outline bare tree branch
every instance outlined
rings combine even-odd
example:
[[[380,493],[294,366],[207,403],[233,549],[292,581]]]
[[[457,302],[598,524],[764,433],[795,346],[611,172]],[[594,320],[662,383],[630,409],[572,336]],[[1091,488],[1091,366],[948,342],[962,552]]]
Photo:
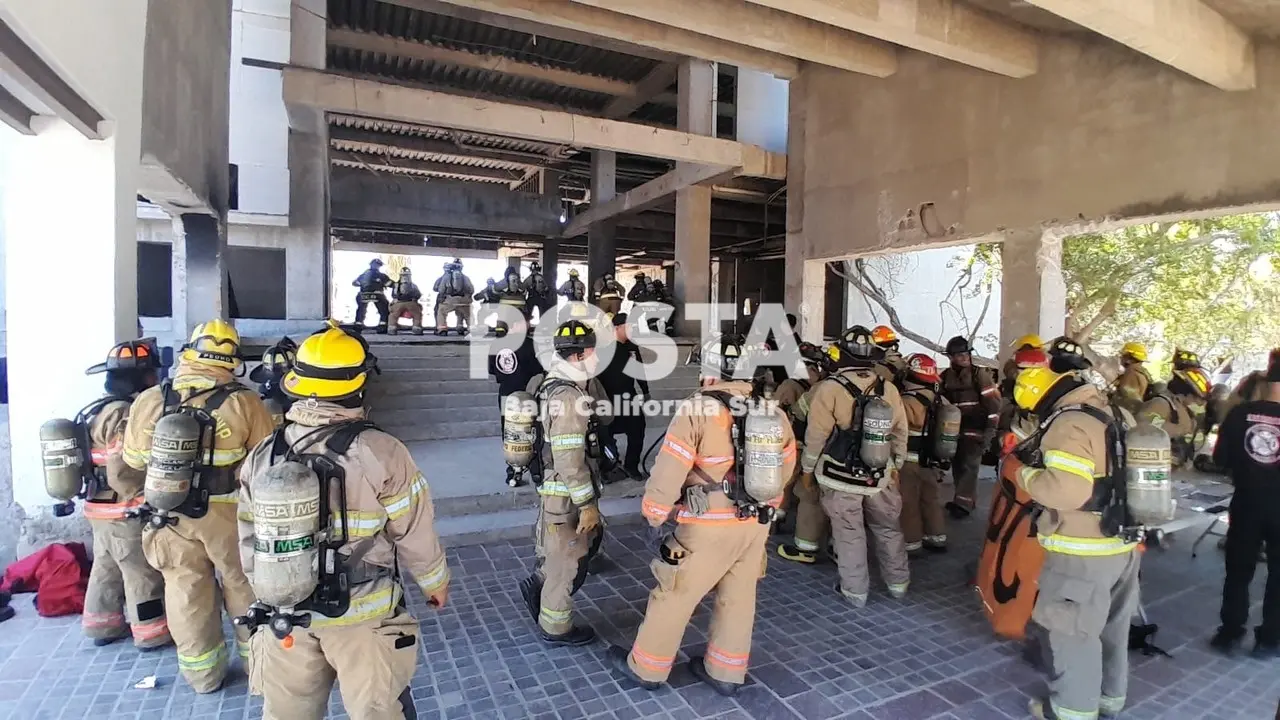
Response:
[[[1107,299],[1092,319],[1077,332],[1072,335],[1073,339],[1082,344],[1087,344],[1092,335],[1102,323],[1114,315],[1117,309],[1118,299],[1118,294],[1111,294]]]
[[[833,269],[831,271],[852,285],[886,312],[890,325],[901,335],[938,354],[945,354],[945,347],[904,326],[898,313],[890,301],[867,274],[863,260],[855,260],[852,273]],[[976,363],[993,367],[997,364],[995,360],[974,354],[973,358]]]
[[[973,340],[979,331],[990,307],[992,294],[989,290],[984,297],[982,309],[977,319],[968,333],[968,339],[971,346]]]

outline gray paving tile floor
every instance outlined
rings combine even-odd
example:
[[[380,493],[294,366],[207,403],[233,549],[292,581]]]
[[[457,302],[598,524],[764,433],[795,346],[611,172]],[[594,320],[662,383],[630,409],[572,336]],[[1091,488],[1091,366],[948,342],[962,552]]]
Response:
[[[1024,718],[1028,697],[1043,690],[1043,678],[1020,659],[1020,645],[991,637],[974,592],[965,585],[965,566],[976,554],[981,522],[973,520],[952,527],[953,551],[913,561],[911,593],[897,602],[880,591],[862,611],[845,605],[833,595],[834,566],[797,566],[773,557],[760,586],[750,684],[731,700],[715,695],[678,665],[669,687],[652,693],[614,678],[606,664],[604,643],[585,649],[546,649],[520,606],[517,582],[527,573],[533,551],[530,542],[506,542],[452,549],[453,586],[448,608],[431,612],[414,590],[410,609],[421,622],[424,642],[411,692],[420,718],[509,718],[562,719],[706,718],[906,720]],[[199,697],[178,680],[172,648],[142,655],[127,644],[95,649],[80,633],[79,618],[40,619],[24,595],[14,599],[19,617],[0,625],[0,719],[117,718],[242,720],[261,717],[261,699],[250,697],[238,661],[225,689]],[[1216,625],[1222,572],[1221,554],[1211,550],[1192,560],[1189,550],[1193,536],[1182,536],[1171,549],[1146,554],[1142,587],[1149,616],[1161,626],[1157,640],[1174,658],[1133,655],[1130,705],[1122,717],[1225,720],[1273,718],[1280,698],[1280,660],[1267,663],[1246,657],[1222,658],[1207,651],[1205,642]],[[619,529],[605,545],[612,568],[588,580],[577,600],[580,616],[610,642],[629,644],[643,615],[651,579],[641,536],[634,529]],[[704,646],[710,606],[704,601],[685,637],[684,653],[699,653]],[[160,681],[154,690],[134,690],[133,683],[153,673]],[[330,717],[346,717],[335,692]],[[1255,608],[1261,592],[1260,581],[1254,587]]]

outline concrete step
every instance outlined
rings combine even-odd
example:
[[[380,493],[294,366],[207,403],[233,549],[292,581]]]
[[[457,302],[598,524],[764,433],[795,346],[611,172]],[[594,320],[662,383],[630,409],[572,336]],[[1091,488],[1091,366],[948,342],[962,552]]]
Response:
[[[381,375],[377,376],[378,381],[386,384],[416,382],[428,380],[439,384],[450,381],[463,381],[471,379],[469,368],[465,365],[460,367],[430,368],[411,365],[394,368],[382,366],[380,362]],[[481,379],[489,378],[485,375]]]
[[[483,393],[492,392],[496,394],[497,384],[491,379],[469,380],[455,380],[443,382],[431,375],[420,373],[399,374],[405,371],[398,371],[394,377],[387,374],[376,376],[370,384],[368,393],[371,398],[382,397],[390,395],[440,395],[470,393]]]
[[[474,392],[433,394],[394,392],[385,392],[370,396],[370,403],[380,410],[399,410],[412,409],[435,410],[450,408],[490,408],[496,412],[498,405],[498,393],[494,392]]]
[[[414,408],[402,409],[384,409],[380,407],[376,410],[375,421],[391,426],[465,423],[474,421],[495,420],[495,425],[499,413],[495,397],[494,405],[485,407],[462,407],[431,409]]]
[[[434,525],[443,545],[447,547],[456,547],[480,544],[503,540],[518,540],[530,538],[537,513],[536,501],[528,507],[495,512],[449,517],[438,517]],[[643,522],[639,498],[604,499],[599,506],[610,528],[635,525]]]
[[[403,370],[466,369],[470,367],[470,357],[466,355],[438,356],[432,355],[421,356],[416,355],[404,355],[406,356],[384,357],[378,356],[378,367],[384,371]],[[482,373],[487,370],[487,360],[482,360],[480,365]]]
[[[464,438],[472,438],[496,436],[500,434],[500,427],[496,406],[491,419],[460,422],[417,424],[403,424],[389,423],[383,426],[384,430],[405,442],[420,440],[446,440]],[[371,419],[380,423],[379,414],[376,410]]]

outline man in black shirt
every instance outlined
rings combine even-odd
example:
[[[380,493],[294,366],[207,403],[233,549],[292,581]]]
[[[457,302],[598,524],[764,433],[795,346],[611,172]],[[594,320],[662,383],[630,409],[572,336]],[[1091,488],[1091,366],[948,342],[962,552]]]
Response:
[[[1268,566],[1261,625],[1256,629],[1253,655],[1263,658],[1280,657],[1280,349],[1272,351],[1259,400],[1245,402],[1231,409],[1222,422],[1213,457],[1213,462],[1231,475],[1235,489],[1230,508],[1230,519],[1226,541],[1226,568],[1220,626],[1211,642],[1214,648],[1226,653],[1233,651],[1245,635],[1249,612],[1249,586],[1254,576],[1260,550],[1266,545]]]
[[[604,426],[610,435],[609,442],[616,448],[616,436],[625,433],[627,445],[622,471],[636,480],[644,476],[640,466],[645,434],[645,418],[638,403],[631,403],[636,396],[636,379],[626,374],[625,369],[631,358],[640,361],[640,351],[638,346],[630,340],[626,313],[617,313],[612,320],[617,344],[609,364],[601,371],[598,380],[616,408],[614,419],[610,425]],[[650,394],[647,380],[640,379],[638,383],[641,397]]]
[[[533,336],[528,330],[527,321],[521,320],[509,329],[506,323],[498,322],[496,334],[500,337],[505,336],[508,331],[526,333],[523,343],[515,350],[503,349],[489,356],[488,367],[489,374],[497,380],[499,392],[499,410],[500,424],[505,422],[502,413],[505,398],[514,392],[526,390],[528,384],[533,377],[545,372],[535,352]],[[506,483],[513,488],[524,484],[523,473],[517,475],[512,467],[508,466],[506,473]]]

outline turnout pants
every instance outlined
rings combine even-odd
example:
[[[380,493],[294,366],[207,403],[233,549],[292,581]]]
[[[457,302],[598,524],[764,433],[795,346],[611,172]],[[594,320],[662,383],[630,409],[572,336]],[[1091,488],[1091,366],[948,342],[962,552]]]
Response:
[[[1224,630],[1243,635],[1249,616],[1249,588],[1256,570],[1259,553],[1265,543],[1267,551],[1267,580],[1264,593],[1262,624],[1257,628],[1256,639],[1259,644],[1272,645],[1280,643],[1280,503],[1275,500],[1261,502],[1237,492],[1232,501],[1225,551],[1226,576],[1224,582],[1221,620]]]
[[[981,439],[962,435],[959,441],[955,458],[953,459],[952,474],[955,486],[954,503],[971,511],[975,508],[976,500],[978,475],[985,447]]]
[[[221,608],[218,603],[219,591],[227,611],[233,617],[245,614],[255,597],[241,566],[236,513],[235,493],[211,497],[208,513],[198,520],[179,515],[177,523],[157,530],[143,530],[142,545],[148,562],[164,576],[165,604],[169,614],[169,628],[176,645],[179,671],[197,693],[209,693],[219,689],[227,672],[228,660]],[[247,632],[237,628],[237,642],[241,655],[247,655]]]
[[[874,537],[876,554],[882,577],[891,591],[899,593],[906,591],[909,583],[909,568],[905,542],[899,519],[902,507],[902,499],[896,482],[891,482],[875,495],[865,495],[835,490],[825,487],[820,488],[822,505],[830,519],[832,536],[836,550],[841,594],[863,601],[869,593],[870,581],[867,553],[868,531]]]
[[[720,524],[695,522],[678,525],[673,537],[666,541],[668,547],[687,553],[678,564],[671,565],[659,557],[649,563],[656,582],[628,661],[632,670],[645,681],[662,682],[667,679],[693,611],[710,591],[716,591],[705,658],[705,667],[711,678],[739,685],[745,681],[753,632],[757,582],[764,572],[768,526],[748,520]]]
[[[399,302],[395,303],[390,306],[390,320],[388,325],[388,329],[391,334],[395,334],[398,329],[398,323],[401,317],[405,315],[410,317],[412,323],[411,330],[418,331],[422,330],[423,309],[420,303],[416,302]]]
[[[1031,618],[1043,628],[1048,640],[1052,667],[1049,678],[1050,702],[1054,713],[1064,720],[1090,720],[1102,712],[1118,714],[1125,704],[1128,676],[1128,648],[1130,621],[1138,606],[1140,553],[1133,551],[1107,556],[1079,556],[1047,551],[1039,582],[1039,595]]]
[[[321,720],[325,717],[331,690],[336,679],[346,713],[353,720],[401,720],[416,717],[408,687],[416,668],[419,649],[419,627],[416,620],[401,608],[384,617],[348,626],[335,626],[312,629],[295,628],[292,633],[293,646],[286,649],[267,627],[259,628],[250,640],[249,684],[252,693],[263,695],[263,720]]]
[[[830,527],[830,523],[820,500],[820,490],[815,479],[812,489],[806,488],[798,478],[792,485],[796,501],[796,521],[794,537],[794,543],[797,549],[806,552],[815,553],[824,548]]]
[[[160,647],[171,642],[164,606],[164,583],[161,574],[149,565],[142,549],[142,525],[135,520],[117,519],[95,519],[96,505],[106,505],[90,501],[85,507],[85,515],[89,516],[93,535],[93,562],[87,589],[82,623],[85,636],[95,639],[117,639],[132,634],[135,646],[142,648]],[[122,507],[113,503],[110,507]]]
[[[567,512],[548,509],[548,499],[543,499],[536,528],[536,549],[542,583],[539,619],[539,627],[549,635],[561,635],[572,630],[572,596],[575,584],[580,584],[579,576],[586,577],[589,551],[597,532],[604,532],[602,527],[590,534],[580,535],[576,532],[579,511],[571,503]],[[554,498],[557,506],[562,499]]]
[[[471,302],[469,298],[459,296],[457,297],[445,297],[440,299],[435,308],[437,330],[445,330],[448,326],[447,320],[450,313],[456,313],[457,327],[460,329],[468,326],[471,312]]]
[[[899,518],[906,544],[918,546],[925,539],[935,546],[946,543],[946,528],[938,489],[941,479],[939,470],[925,467],[913,462],[907,462],[900,471],[899,482],[902,499],[902,510]]]
[[[605,313],[615,315],[621,310],[622,302],[622,298],[614,296],[615,297],[603,297],[598,299],[597,303],[599,308]]]
[[[379,315],[379,325],[387,325],[389,309],[387,298],[381,293],[377,293],[372,298],[368,298],[362,293],[358,293],[356,301],[356,309],[355,324],[358,326],[363,326],[367,311],[367,304],[372,301]]]

